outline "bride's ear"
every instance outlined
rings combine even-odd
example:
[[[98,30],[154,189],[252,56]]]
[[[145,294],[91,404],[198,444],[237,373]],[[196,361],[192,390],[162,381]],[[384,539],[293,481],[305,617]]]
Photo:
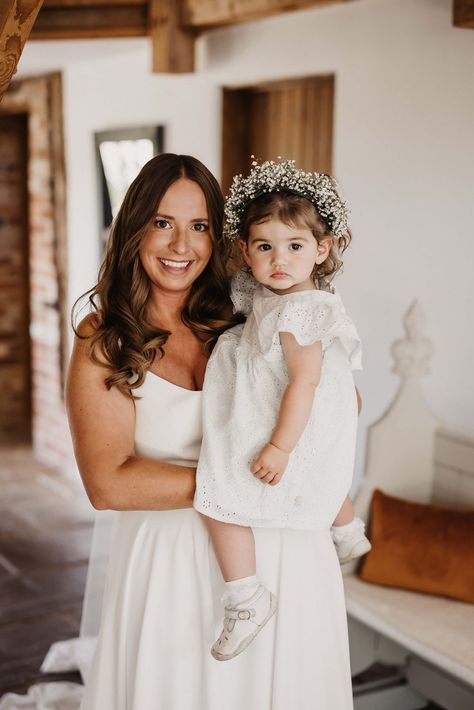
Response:
[[[244,240],[239,240],[239,247],[241,251],[244,260],[247,265],[250,266],[250,259],[248,251],[248,245],[246,241]]]

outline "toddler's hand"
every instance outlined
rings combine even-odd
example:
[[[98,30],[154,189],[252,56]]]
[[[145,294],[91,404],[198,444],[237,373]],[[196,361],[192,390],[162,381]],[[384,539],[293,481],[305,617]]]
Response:
[[[276,485],[281,479],[288,463],[289,454],[279,449],[271,443],[267,443],[263,448],[251,467],[251,471],[255,477],[266,483],[272,485]]]

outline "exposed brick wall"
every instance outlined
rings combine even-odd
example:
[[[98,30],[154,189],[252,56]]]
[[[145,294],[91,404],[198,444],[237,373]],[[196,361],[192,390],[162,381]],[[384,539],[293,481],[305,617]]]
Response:
[[[63,370],[61,334],[64,330],[64,313],[60,311],[64,306],[60,286],[64,281],[64,266],[58,257],[65,250],[57,241],[66,237],[59,231],[56,210],[63,208],[57,202],[56,180],[62,179],[61,172],[57,167],[57,136],[53,136],[53,131],[61,131],[61,126],[54,125],[53,106],[57,96],[59,77],[56,75],[29,79],[13,84],[6,94],[0,107],[1,113],[28,112],[28,128],[29,157],[28,164],[30,311],[30,332],[32,379],[32,434],[34,453],[39,460],[65,471],[73,471],[73,454],[67,422],[63,394]]]

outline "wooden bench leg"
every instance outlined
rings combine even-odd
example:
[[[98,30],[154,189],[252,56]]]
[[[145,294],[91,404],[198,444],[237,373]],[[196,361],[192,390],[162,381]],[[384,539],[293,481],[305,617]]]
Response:
[[[407,650],[349,616],[348,623],[352,676],[356,675],[369,667],[374,663],[378,661],[390,665],[396,665],[401,666],[405,665],[408,655]]]
[[[405,671],[405,675],[410,686],[425,696],[448,710],[472,710],[474,706],[474,688],[467,686],[457,679],[440,669],[415,656],[410,656]]]

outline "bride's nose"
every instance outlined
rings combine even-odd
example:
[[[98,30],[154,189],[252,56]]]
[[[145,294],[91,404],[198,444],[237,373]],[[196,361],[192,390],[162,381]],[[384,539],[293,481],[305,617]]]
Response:
[[[181,228],[177,226],[172,230],[171,235],[170,248],[177,254],[183,255],[187,253],[189,249],[189,243],[187,231],[185,228]]]

